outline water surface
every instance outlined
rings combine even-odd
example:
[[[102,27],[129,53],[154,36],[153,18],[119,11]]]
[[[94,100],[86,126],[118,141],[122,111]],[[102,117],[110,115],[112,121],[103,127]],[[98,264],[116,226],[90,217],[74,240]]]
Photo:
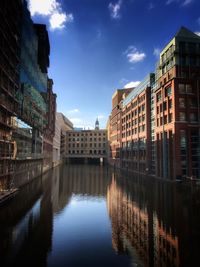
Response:
[[[192,185],[172,184],[141,176],[116,173],[109,169],[101,166],[89,165],[71,165],[57,168],[35,180],[20,191],[16,197],[5,206],[0,208],[0,246],[1,266],[52,266],[83,267],[154,266],[199,266],[200,236],[200,188]]]

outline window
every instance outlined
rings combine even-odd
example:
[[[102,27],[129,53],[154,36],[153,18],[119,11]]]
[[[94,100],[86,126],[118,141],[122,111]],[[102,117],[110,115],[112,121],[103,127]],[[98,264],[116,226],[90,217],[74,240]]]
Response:
[[[167,115],[165,115],[164,118],[164,124],[167,124]]]
[[[168,87],[166,88],[165,89],[165,97],[170,96],[172,91],[171,88],[172,87]]]
[[[186,92],[188,93],[192,93],[192,88],[191,84],[186,84]]]
[[[185,85],[181,83],[179,85],[179,93],[182,93],[180,94],[185,93]]]
[[[172,102],[171,98],[168,102],[168,107],[169,109],[172,108]]]
[[[183,98],[179,98],[179,107],[181,108],[185,108],[185,99]]]
[[[179,115],[179,120],[182,121],[186,121],[186,116],[185,112],[180,112]]]
[[[180,146],[181,148],[185,148],[186,146],[186,131],[185,130],[181,130],[180,133]]]
[[[192,107],[197,107],[197,100],[194,98],[190,98],[189,101],[189,106]]]
[[[163,104],[163,110],[164,112],[167,108],[166,101],[164,101]]]
[[[156,96],[157,102],[159,102],[161,100],[162,96],[161,90],[160,92],[158,92]]]
[[[146,110],[145,109],[145,105],[143,103],[142,107],[142,111]]]
[[[169,123],[172,122],[172,113],[169,113]]]
[[[190,121],[192,122],[196,122],[197,120],[197,114],[193,112],[194,113],[190,113]]]
[[[180,83],[179,86],[179,93],[181,94],[188,93],[192,93],[192,88],[191,84],[184,84]]]

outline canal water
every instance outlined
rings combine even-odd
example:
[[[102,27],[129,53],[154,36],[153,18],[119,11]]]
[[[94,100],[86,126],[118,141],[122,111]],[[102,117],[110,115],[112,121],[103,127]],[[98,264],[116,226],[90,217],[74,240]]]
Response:
[[[0,208],[0,266],[29,266],[90,267],[108,267],[173,266],[200,266],[200,186],[195,186],[191,184],[173,184],[137,175],[120,173],[102,166],[88,165],[71,165],[56,168],[35,180],[26,186],[11,200],[4,206]]]

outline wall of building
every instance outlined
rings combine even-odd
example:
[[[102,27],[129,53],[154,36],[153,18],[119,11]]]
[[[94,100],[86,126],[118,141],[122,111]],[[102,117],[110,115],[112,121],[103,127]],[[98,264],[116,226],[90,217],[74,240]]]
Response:
[[[9,188],[9,180],[12,179],[14,165],[12,160],[14,156],[15,143],[12,139],[12,116],[17,112],[19,107],[18,102],[16,96],[19,90],[19,69],[18,67],[20,59],[20,40],[21,36],[20,32],[22,8],[21,7],[21,1],[17,0],[16,1],[12,0],[10,1],[2,0],[0,3],[0,191]]]
[[[200,96],[199,92],[200,68],[200,37],[187,29],[182,27],[175,36],[161,52],[159,61],[156,68],[155,75],[150,73],[149,80],[146,78],[124,98],[120,98],[117,90],[112,99],[112,112],[110,118],[110,148],[111,150],[109,162],[113,165],[113,161],[119,167],[144,173],[149,173],[153,175],[171,180],[187,178],[194,179],[200,179],[200,155],[199,151],[200,141]]]
[[[66,131],[66,151],[65,158],[68,159],[83,158],[87,160],[97,158],[95,159],[100,159],[100,158],[104,159],[104,162],[107,158],[107,131],[102,129],[100,130],[76,130]]]
[[[45,25],[38,25],[33,24],[27,5],[25,0],[16,0],[6,1],[2,0],[0,3],[0,69],[0,191],[21,185],[35,177],[41,174],[43,162],[46,167],[51,165],[53,152],[53,139],[54,131],[55,111],[55,103],[56,99],[52,89],[47,92],[47,78],[49,62],[49,55],[50,49],[48,35]],[[48,160],[46,157],[48,152]]]

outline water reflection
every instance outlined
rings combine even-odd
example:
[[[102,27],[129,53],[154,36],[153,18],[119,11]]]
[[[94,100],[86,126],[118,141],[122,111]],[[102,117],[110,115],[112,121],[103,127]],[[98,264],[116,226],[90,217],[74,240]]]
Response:
[[[114,173],[109,169],[98,166],[72,165],[56,168],[51,172],[47,173],[23,188],[17,196],[5,206],[0,208],[0,248],[1,266],[68,266],[72,267],[83,266],[89,267],[116,266],[198,266],[200,262],[198,255],[200,247],[200,188],[198,187],[171,184],[135,176],[130,176]]]
[[[176,267],[181,266],[200,266],[199,254],[200,244],[199,245],[200,229],[199,225],[200,219],[200,188],[189,185],[178,185],[147,179],[144,177],[136,177],[116,175],[112,174],[112,180],[107,192],[107,202],[109,214],[112,224],[112,244],[117,253],[125,253],[128,251],[130,255],[133,255],[133,263],[137,266],[172,266]],[[140,258],[136,261],[134,258],[136,254]]]

